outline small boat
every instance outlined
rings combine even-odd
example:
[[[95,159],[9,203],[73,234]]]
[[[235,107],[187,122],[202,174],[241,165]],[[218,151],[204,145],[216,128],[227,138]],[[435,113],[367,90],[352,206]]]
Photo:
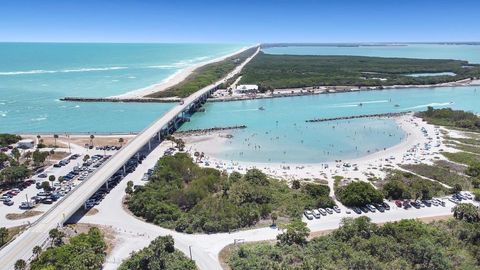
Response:
[[[394,107],[400,107],[400,105],[399,104],[395,104]]]
[[[359,103],[359,106],[363,106],[363,104],[361,103]]]
[[[257,109],[262,111],[266,109],[262,106]]]

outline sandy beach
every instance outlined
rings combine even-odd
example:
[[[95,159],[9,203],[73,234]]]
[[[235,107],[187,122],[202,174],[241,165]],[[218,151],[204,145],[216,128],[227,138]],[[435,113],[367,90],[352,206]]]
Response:
[[[258,46],[259,44],[252,46],[248,47],[244,47],[237,51],[214,59],[198,63],[180,70],[178,71],[161,82],[147,87],[132,91],[119,95],[108,97],[111,98],[121,99],[142,98],[152,93],[163,91],[181,82],[187,78],[193,71],[202,66],[213,63],[221,61],[229,57],[233,56],[242,52],[248,49]]]
[[[341,176],[346,179],[365,180],[375,177],[380,178],[385,177],[385,168],[399,168],[398,164],[417,164],[422,163],[431,164],[436,160],[445,160],[444,156],[439,153],[443,151],[456,151],[443,144],[440,129],[423,121],[422,119],[414,117],[412,113],[394,118],[398,125],[406,134],[406,138],[399,143],[389,148],[354,159],[337,161],[333,160],[328,162],[308,164],[284,163],[261,163],[218,159],[218,154],[228,146],[229,148],[227,134],[234,134],[234,131],[222,132],[214,132],[187,136],[179,135],[186,143],[186,148],[193,156],[193,152],[202,152],[206,155],[200,165],[206,167],[211,167],[233,171],[245,172],[248,168],[257,168],[272,176],[289,181],[295,179],[315,179],[327,181],[333,190],[333,176]]]

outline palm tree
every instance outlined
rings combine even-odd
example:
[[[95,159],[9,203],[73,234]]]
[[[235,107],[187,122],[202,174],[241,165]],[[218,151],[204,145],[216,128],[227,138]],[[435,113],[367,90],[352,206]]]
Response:
[[[42,248],[41,247],[37,245],[37,246],[34,247],[32,251],[32,252],[35,256],[36,258],[34,259],[38,259],[38,258],[42,251]]]
[[[55,228],[56,229],[51,229],[49,232],[49,236],[51,239],[53,244],[57,245],[57,246],[63,243],[63,240],[62,240],[65,235],[63,232]]]
[[[16,261],[14,267],[15,270],[25,270],[26,268],[26,262],[22,259],[20,259]]]
[[[90,135],[90,145],[93,146],[93,139],[96,137],[93,135],[94,134]]]
[[[119,138],[118,141],[120,144],[120,146],[123,146],[124,140],[123,138]]]
[[[39,135],[36,136],[37,140],[37,145],[39,143],[41,136]]]
[[[480,213],[479,209],[475,205],[468,203],[461,203],[452,208],[453,216],[458,219],[467,221],[468,222],[476,222],[480,221]]]
[[[59,135],[55,134],[53,135],[54,139],[54,144],[56,148],[57,146],[57,140],[59,137]]]
[[[48,179],[49,179],[49,181],[53,183],[54,182],[56,178],[55,175],[50,175]]]

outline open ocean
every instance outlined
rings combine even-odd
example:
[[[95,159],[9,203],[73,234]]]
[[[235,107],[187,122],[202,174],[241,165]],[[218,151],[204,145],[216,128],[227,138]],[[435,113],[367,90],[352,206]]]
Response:
[[[0,43],[0,132],[133,132],[140,131],[170,108],[173,104],[83,103],[61,102],[57,99],[67,96],[94,97],[103,97],[121,94],[140,89],[161,82],[185,67],[234,52],[247,45],[245,44],[124,44],[68,43]]]

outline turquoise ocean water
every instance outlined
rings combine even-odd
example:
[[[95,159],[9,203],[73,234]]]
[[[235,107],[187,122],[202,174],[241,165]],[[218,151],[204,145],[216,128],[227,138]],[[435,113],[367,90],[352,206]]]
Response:
[[[0,43],[0,132],[133,132],[141,130],[168,110],[173,105],[167,104],[76,103],[57,101],[63,96],[102,97],[121,94],[143,88],[160,82],[187,66],[234,52],[245,46],[244,44],[97,44],[42,43]]]
[[[160,82],[186,66],[235,51],[245,45],[179,44],[30,44],[0,43],[0,132],[133,132],[140,131],[170,108],[172,104],[84,103],[61,102],[57,100],[64,96],[111,96],[135,90]],[[305,120],[320,117],[328,117],[425,109],[428,105],[436,107],[451,107],[479,112],[480,97],[476,87],[454,87],[448,88],[390,90],[272,99],[207,104],[205,112],[196,114],[182,129],[215,127],[245,124],[248,128],[237,132],[229,145],[219,154],[220,158],[264,162],[320,162],[336,159],[355,158],[397,144],[406,136],[392,120],[364,119],[323,123],[305,123]],[[333,54],[366,55],[423,58],[447,58],[468,60],[480,64],[480,46],[462,45],[415,45],[389,47],[291,47],[266,49],[266,53]],[[262,105],[266,111],[258,110]]]

